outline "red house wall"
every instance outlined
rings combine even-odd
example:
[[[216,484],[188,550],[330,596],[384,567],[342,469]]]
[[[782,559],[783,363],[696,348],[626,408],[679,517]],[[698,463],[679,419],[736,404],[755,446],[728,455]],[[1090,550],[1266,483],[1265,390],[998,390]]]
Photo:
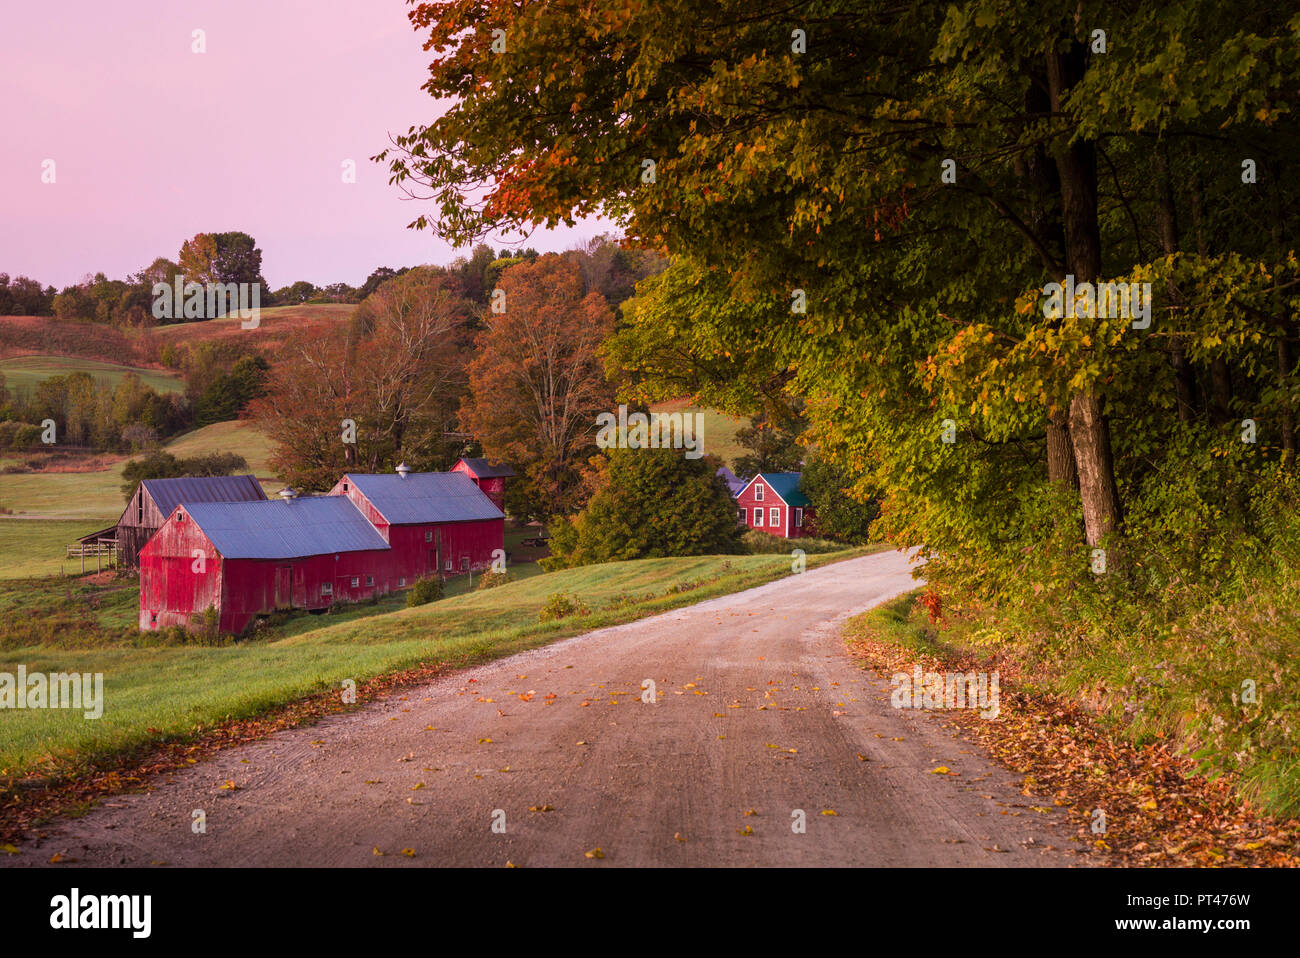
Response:
[[[813,511],[810,507],[803,507],[803,527],[795,527],[793,511],[770,486],[764,483],[764,499],[760,502],[755,495],[755,486],[762,480],[756,480],[749,484],[735,500],[737,510],[745,509],[744,525],[750,528],[757,528],[769,534],[789,538],[800,538],[808,536],[807,527]],[[761,506],[764,511],[762,526],[755,524],[753,510]],[[779,523],[775,528],[771,524],[771,510],[774,506],[779,510]]]

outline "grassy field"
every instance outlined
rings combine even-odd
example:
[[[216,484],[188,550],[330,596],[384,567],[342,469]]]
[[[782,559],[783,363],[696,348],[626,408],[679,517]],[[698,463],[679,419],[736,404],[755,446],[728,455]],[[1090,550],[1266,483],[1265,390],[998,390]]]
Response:
[[[251,640],[222,646],[162,645],[151,647],[86,649],[40,646],[0,652],[0,671],[14,672],[21,663],[31,672],[88,672],[104,674],[105,707],[102,719],[86,720],[80,711],[57,709],[12,711],[0,725],[0,775],[69,774],[85,769],[88,762],[115,757],[158,741],[184,739],[202,726],[255,715],[313,693],[430,661],[467,664],[537,646],[590,629],[628,621],[745,588],[791,574],[786,556],[708,556],[623,562],[535,575],[497,588],[453,596],[429,605],[329,624],[276,640]],[[592,614],[541,623],[537,615],[549,595],[565,591],[587,603]],[[854,554],[809,557],[810,567]]]
[[[56,520],[36,520],[0,518],[0,580],[21,579],[42,576],[58,576],[61,572],[80,573],[80,559],[64,559],[66,545],[81,536],[99,530],[116,521],[116,515],[109,519]],[[0,591],[0,618],[10,615],[3,601],[4,595]],[[89,560],[89,571],[94,571],[94,558]]]
[[[106,520],[101,525],[114,521],[120,514],[125,502],[120,490],[125,457],[111,468],[86,473],[32,473],[0,474],[0,505],[16,514],[62,519]],[[223,422],[191,432],[172,440],[164,448],[178,457],[217,452],[235,452],[247,458],[252,472],[264,481],[264,488],[274,491],[280,488],[267,463],[271,443],[253,424],[245,422]],[[4,565],[8,554],[0,548],[0,568]]]
[[[748,425],[747,420],[730,416],[724,413],[696,406],[691,406],[684,399],[650,406],[652,411],[666,414],[679,413],[699,413],[703,415],[703,452],[707,455],[715,455],[721,458],[727,467],[732,467],[735,459],[749,452],[736,442],[735,435],[738,429]]]
[[[116,385],[129,373],[136,373],[144,384],[163,394],[184,392],[184,383],[178,375],[164,371],[128,366],[81,357],[25,356],[0,360],[0,374],[3,374],[6,386],[11,390],[30,389],[52,376],[81,372],[89,373],[96,381]]]

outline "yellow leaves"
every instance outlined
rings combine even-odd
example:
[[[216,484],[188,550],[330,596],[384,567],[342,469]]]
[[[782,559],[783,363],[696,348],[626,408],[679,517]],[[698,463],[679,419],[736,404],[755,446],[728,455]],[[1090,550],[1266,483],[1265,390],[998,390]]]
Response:
[[[416,855],[414,849],[409,848],[401,849],[401,854],[407,857],[412,858]]]
[[[227,790],[232,791],[240,789],[240,786],[236,784],[233,780],[227,780],[219,787],[223,790]]]
[[[425,782],[418,782],[409,789],[413,791],[422,789],[426,787]]]
[[[76,862],[77,859],[65,856],[61,853],[54,853],[47,862],[50,864],[55,864],[63,862]]]
[[[585,857],[588,859],[603,859],[605,855],[600,847],[597,847],[589,851],[585,852]]]
[[[488,737],[478,739],[478,744],[494,744],[493,738]]]
[[[383,857],[386,853],[382,851],[376,846],[372,850],[372,854],[377,857]]]
[[[748,825],[741,829],[737,829],[737,834],[743,836],[751,836],[755,833],[752,827]]]
[[[754,817],[759,815],[756,809],[750,808],[744,813],[746,817]]]
[[[931,774],[938,774],[949,775],[953,774],[947,766],[939,766],[931,770]]]
[[[21,853],[19,848],[18,848],[12,844],[4,844],[0,846],[0,850],[10,855],[16,855]]]
[[[836,816],[839,814],[833,809],[824,809],[821,811],[821,815],[826,816]]]
[[[686,843],[688,840],[679,832],[674,834],[675,840],[680,843]]]
[[[549,812],[554,810],[554,806],[548,804],[543,805],[537,805],[529,807],[529,812]]]

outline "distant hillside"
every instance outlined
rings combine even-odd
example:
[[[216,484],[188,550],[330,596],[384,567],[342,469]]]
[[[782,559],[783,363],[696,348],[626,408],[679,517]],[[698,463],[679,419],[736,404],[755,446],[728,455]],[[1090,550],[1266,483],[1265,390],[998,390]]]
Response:
[[[65,519],[81,518],[115,520],[124,507],[125,501],[120,489],[124,464],[130,457],[122,456],[106,469],[83,472],[0,473],[0,506],[17,515]],[[250,422],[236,421],[218,423],[177,437],[163,448],[177,457],[214,453],[232,452],[243,456],[249,462],[249,470],[261,480],[268,491],[276,491],[283,485],[273,476],[267,463],[272,443]]]
[[[652,411],[665,414],[682,413],[699,413],[703,416],[702,445],[703,453],[720,457],[724,464],[731,467],[735,459],[749,452],[736,442],[736,432],[749,424],[746,420],[713,410],[697,406],[691,406],[683,399],[655,404],[650,407]]]
[[[350,304],[307,305],[262,308],[257,329],[242,329],[240,318],[232,317],[159,326],[143,331],[124,331],[108,325],[36,316],[0,316],[0,360],[22,357],[97,359],[104,362],[162,369],[156,358],[163,345],[241,337],[272,357],[289,333],[332,327],[347,320],[357,307]]]
[[[128,373],[135,373],[148,386],[161,393],[184,391],[184,384],[177,374],[149,368],[123,365],[83,357],[43,356],[36,355],[11,358],[0,360],[0,370],[9,389],[34,387],[42,381],[53,376],[79,372],[89,373],[95,380],[115,385]]]
[[[304,305],[266,308],[260,310],[258,327],[244,330],[241,320],[235,316],[211,320],[155,327],[151,332],[159,348],[165,343],[200,342],[238,338],[254,345],[272,358],[289,334],[302,331],[330,328],[348,321],[357,306],[349,304]]]

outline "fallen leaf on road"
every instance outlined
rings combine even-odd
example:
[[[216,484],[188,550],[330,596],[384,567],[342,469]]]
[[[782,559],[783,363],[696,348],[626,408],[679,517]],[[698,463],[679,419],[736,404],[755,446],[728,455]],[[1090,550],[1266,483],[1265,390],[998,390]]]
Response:
[[[372,854],[375,856],[381,857],[386,854],[377,847],[373,847]]]
[[[931,770],[931,774],[942,774],[947,775],[952,774],[950,770],[945,766],[939,766]]]
[[[534,812],[547,812],[555,810],[552,805],[547,804],[545,805],[530,806],[529,811]]]
[[[239,786],[232,780],[227,780],[221,787],[222,790],[239,790],[240,786]]]
[[[417,790],[422,789],[426,787],[424,782],[419,782],[412,786],[410,790]]]
[[[825,809],[820,812],[824,816],[837,816],[838,813],[832,809]]]
[[[752,836],[754,832],[751,826],[747,825],[742,829],[737,829],[737,834],[744,836]]]
[[[406,848],[408,849],[402,849],[401,854],[407,857],[414,857],[415,853],[414,849]]]
[[[585,857],[589,859],[602,859],[605,857],[602,848],[598,847],[585,853]]]
[[[489,737],[481,738],[478,740],[478,744],[494,744],[493,739]]]

